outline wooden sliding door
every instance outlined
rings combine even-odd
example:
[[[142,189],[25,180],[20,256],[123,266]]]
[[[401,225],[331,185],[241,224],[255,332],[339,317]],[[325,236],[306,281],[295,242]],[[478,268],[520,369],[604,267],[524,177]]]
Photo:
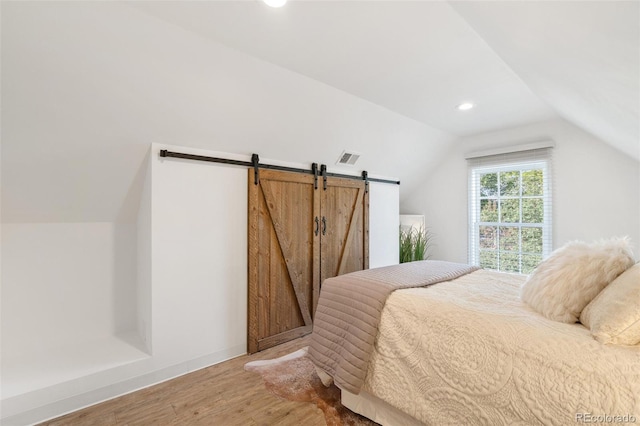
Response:
[[[315,234],[315,218],[319,216],[319,193],[314,188],[314,179],[312,175],[266,170],[260,170],[259,185],[254,185],[253,170],[249,177],[249,260],[248,351],[252,353],[301,336],[310,332],[312,327],[312,310],[317,300],[319,288],[319,241]]]
[[[339,178],[327,178],[327,189],[321,191],[322,236],[321,241],[321,280],[343,274],[368,268],[368,193],[365,193],[365,185],[363,181]]]
[[[254,182],[254,170],[249,170],[249,185],[248,344],[249,354],[296,338],[311,332],[315,310],[318,300],[321,280],[345,273],[368,268],[368,195],[363,181],[339,178],[326,178],[326,189],[323,180],[317,184],[313,175],[261,169],[258,186]]]

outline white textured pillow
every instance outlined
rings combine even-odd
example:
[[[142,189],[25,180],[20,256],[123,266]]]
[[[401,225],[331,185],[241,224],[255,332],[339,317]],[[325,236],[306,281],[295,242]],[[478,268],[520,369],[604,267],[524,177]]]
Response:
[[[623,273],[603,290],[596,297],[583,311],[580,317],[580,321],[591,330],[592,335],[599,341],[606,344],[635,345],[640,343],[640,263],[637,263]]]
[[[629,239],[625,237],[589,244],[582,242],[571,242],[555,251],[534,270],[522,286],[521,299],[535,310],[551,320],[567,323],[576,323],[583,309],[591,302],[600,291],[634,263]]]

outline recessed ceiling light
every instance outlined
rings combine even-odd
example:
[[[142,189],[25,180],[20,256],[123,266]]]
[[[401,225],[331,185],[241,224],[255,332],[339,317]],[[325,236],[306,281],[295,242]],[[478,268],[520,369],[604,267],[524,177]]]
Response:
[[[262,1],[268,5],[268,6],[276,8],[282,7],[287,1],[288,0],[264,0]]]
[[[456,108],[459,110],[463,111],[472,109],[474,106],[474,104],[469,102],[464,102],[466,103],[459,104]]]

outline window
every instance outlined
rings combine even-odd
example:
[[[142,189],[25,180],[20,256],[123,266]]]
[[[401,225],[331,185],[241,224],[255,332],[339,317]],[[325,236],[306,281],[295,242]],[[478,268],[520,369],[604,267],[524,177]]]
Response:
[[[504,154],[490,155],[467,156],[469,163],[469,257],[470,263],[492,270],[528,274],[552,251],[551,224],[551,148],[538,148]]]

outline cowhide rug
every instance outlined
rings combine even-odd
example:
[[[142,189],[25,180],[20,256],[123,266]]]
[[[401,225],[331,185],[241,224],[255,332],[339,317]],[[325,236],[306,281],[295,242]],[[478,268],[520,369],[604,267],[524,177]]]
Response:
[[[376,423],[348,409],[341,404],[340,389],[333,384],[326,388],[322,383],[316,372],[313,364],[307,356],[306,347],[290,354],[273,360],[255,361],[245,364],[245,370],[255,372],[262,376],[267,390],[280,397],[292,401],[314,403],[323,411],[327,424],[332,426],[353,425],[374,426]]]

